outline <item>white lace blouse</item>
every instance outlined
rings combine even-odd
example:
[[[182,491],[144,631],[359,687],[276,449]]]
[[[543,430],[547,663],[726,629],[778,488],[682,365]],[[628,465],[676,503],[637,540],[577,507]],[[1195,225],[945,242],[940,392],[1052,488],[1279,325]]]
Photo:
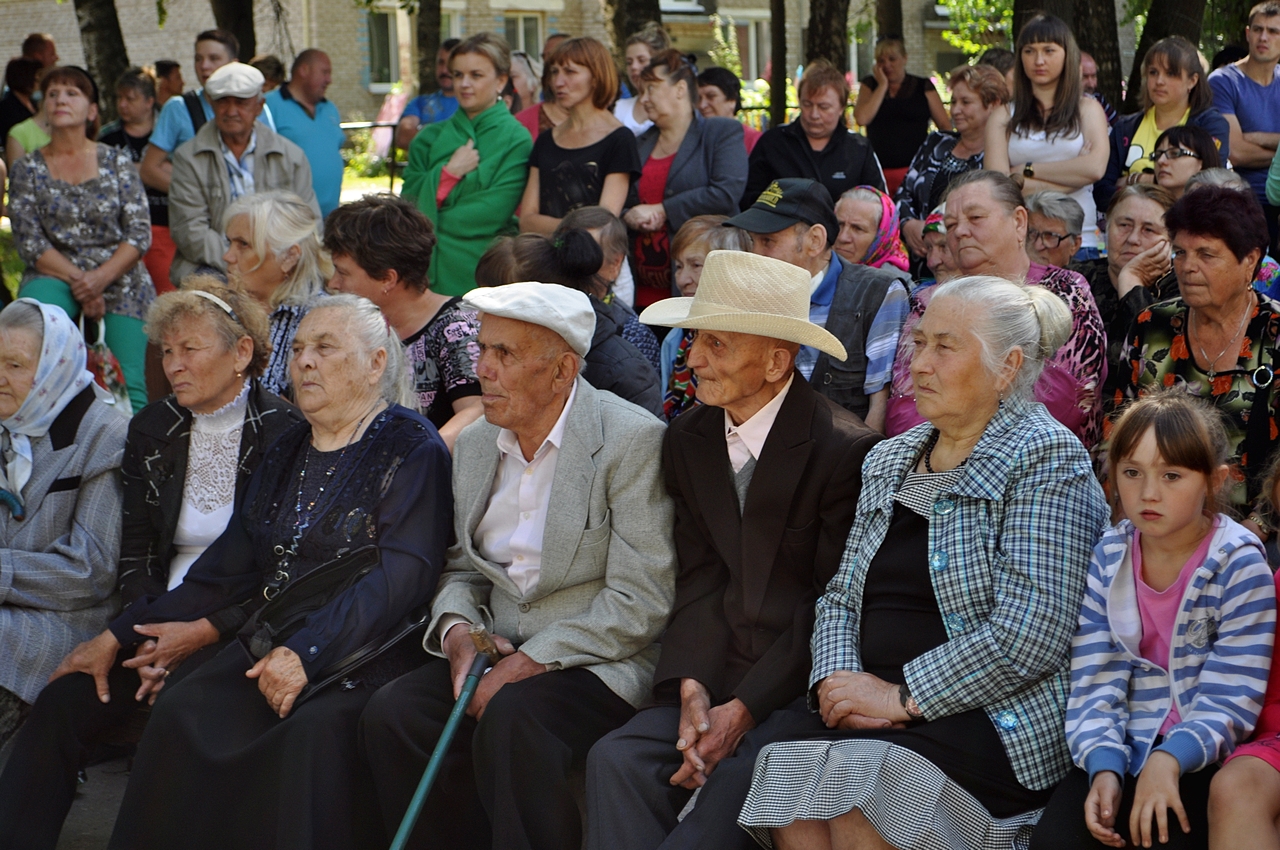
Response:
[[[191,565],[222,532],[232,517],[241,439],[248,403],[249,381],[234,400],[213,413],[193,415],[183,497],[174,538],[176,553],[170,564],[168,590],[181,583]]]

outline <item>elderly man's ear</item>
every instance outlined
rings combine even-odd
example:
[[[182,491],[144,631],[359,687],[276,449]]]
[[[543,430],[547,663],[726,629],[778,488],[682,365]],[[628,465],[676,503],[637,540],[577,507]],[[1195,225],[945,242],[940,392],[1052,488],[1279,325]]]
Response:
[[[583,360],[573,350],[564,350],[556,360],[552,383],[555,391],[566,391],[576,380],[580,372]]]
[[[805,254],[810,257],[816,257],[826,255],[831,249],[832,242],[828,241],[828,235],[826,227],[821,224],[814,224],[809,227],[804,237],[804,244]]]
[[[800,348],[798,344],[777,340],[769,353],[769,361],[765,375],[766,381],[770,383],[780,383],[785,382],[795,369],[794,364]]]

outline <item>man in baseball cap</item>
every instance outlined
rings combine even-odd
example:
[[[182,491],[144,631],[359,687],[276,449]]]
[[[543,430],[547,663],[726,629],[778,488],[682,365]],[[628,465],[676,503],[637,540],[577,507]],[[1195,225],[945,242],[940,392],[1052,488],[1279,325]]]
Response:
[[[382,688],[363,712],[360,740],[371,769],[389,835],[396,831],[476,653],[467,626],[481,623],[491,631],[504,656],[481,681],[440,780],[429,795],[409,847],[579,848],[581,818],[569,778],[598,738],[626,722],[648,696],[659,636],[671,610],[675,580],[672,505],[661,478],[661,448],[665,427],[652,414],[608,392],[596,390],[578,375],[595,330],[595,312],[586,294],[560,285],[528,282],[471,291],[463,302],[480,313],[478,374],[486,416],[461,431],[454,450],[455,539],[434,601],[424,648],[438,659]]]
[[[894,355],[899,335],[909,310],[907,287],[911,276],[895,269],[884,270],[844,261],[831,249],[840,230],[831,197],[823,184],[805,177],[773,180],[748,209],[724,223],[751,232],[754,253],[782,260],[805,270],[811,278],[809,320],[831,332],[843,345],[848,355],[841,363],[815,346],[804,345],[796,359],[797,369],[819,392],[863,418],[869,426],[883,434]]]
[[[643,311],[643,323],[697,329],[686,360],[697,376],[697,406],[681,414],[670,424],[663,452],[664,477],[675,504],[676,549],[681,569],[674,610],[662,640],[650,707],[595,745],[587,762],[588,850],[743,847],[752,841],[734,825],[748,790],[757,753],[766,744],[823,729],[821,720],[808,711],[805,696],[810,664],[808,648],[818,594],[836,572],[858,503],[863,458],[880,437],[852,414],[820,395],[794,368],[802,344],[840,362],[846,353],[838,338],[810,321],[810,275],[792,264],[744,252],[714,250],[707,256],[695,297],[662,300]],[[703,787],[693,810],[677,823],[677,816],[696,787]]]

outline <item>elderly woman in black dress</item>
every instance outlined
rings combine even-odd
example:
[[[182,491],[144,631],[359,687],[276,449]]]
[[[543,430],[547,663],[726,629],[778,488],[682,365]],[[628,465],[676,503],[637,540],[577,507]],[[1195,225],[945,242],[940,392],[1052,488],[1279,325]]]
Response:
[[[111,842],[111,848],[347,848],[367,846],[379,840],[376,808],[356,751],[356,719],[376,687],[421,662],[416,640],[392,641],[412,633],[413,611],[431,599],[441,570],[452,521],[449,453],[428,421],[400,404],[409,394],[401,347],[373,303],[353,295],[324,298],[303,320],[293,341],[292,378],[298,406],[306,420],[285,432],[268,450],[228,528],[198,559],[181,585],[152,602],[133,605],[116,624],[190,621],[241,605],[252,615],[230,646],[159,698],[138,753]],[[366,647],[385,650],[366,665],[353,668],[349,656]]]
[[[222,532],[269,443],[302,417],[288,404],[258,382],[269,355],[267,315],[248,295],[230,289],[213,279],[192,276],[184,282],[184,290],[159,296],[148,311],[147,335],[162,351],[166,376],[175,394],[150,404],[130,420],[123,461],[123,518],[116,589],[125,608],[147,603],[180,583],[194,560]],[[135,643],[137,634],[123,624],[79,645],[62,661],[18,734],[0,780],[0,848],[53,849],[76,792],[78,774],[98,742],[139,717],[170,669],[176,674],[171,684],[217,653],[221,634],[217,618],[143,626],[145,640],[134,653],[119,653],[122,643]],[[226,612],[237,623],[240,608]]]

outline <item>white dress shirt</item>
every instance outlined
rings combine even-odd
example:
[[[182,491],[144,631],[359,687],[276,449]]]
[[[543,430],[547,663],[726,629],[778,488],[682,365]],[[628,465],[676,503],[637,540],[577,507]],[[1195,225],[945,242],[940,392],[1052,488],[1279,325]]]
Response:
[[[764,444],[773,425],[794,378],[794,373],[788,380],[780,393],[741,425],[734,426],[727,409],[724,413],[726,442],[729,458],[735,474],[740,471],[750,459],[754,458],[758,461]]]

